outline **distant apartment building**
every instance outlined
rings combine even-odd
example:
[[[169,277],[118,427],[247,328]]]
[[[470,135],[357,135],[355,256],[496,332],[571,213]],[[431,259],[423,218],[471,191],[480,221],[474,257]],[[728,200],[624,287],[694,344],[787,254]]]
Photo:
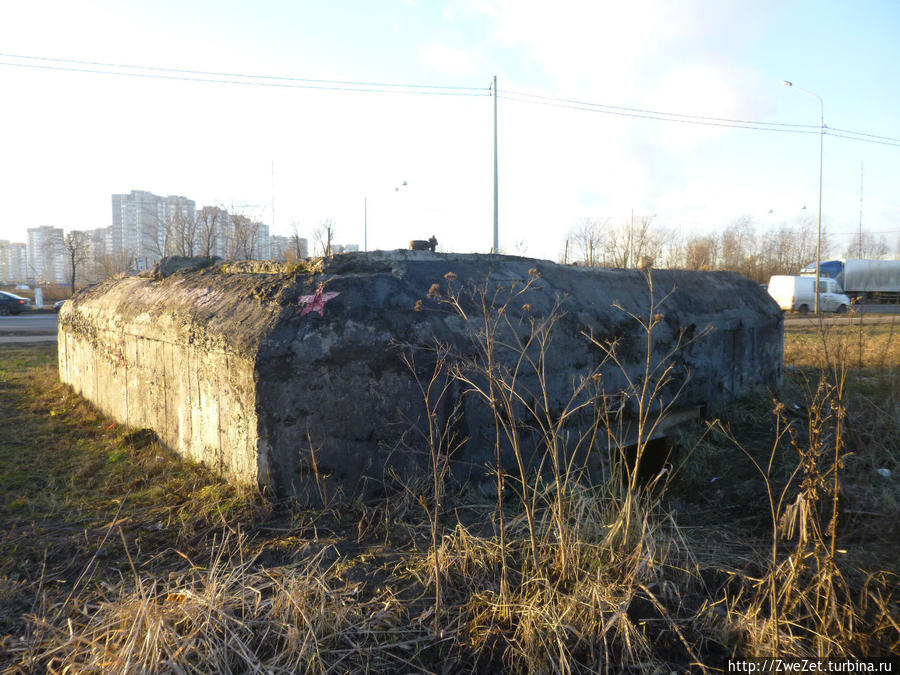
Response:
[[[110,226],[85,231],[89,244],[91,258],[95,259],[112,253],[112,227]]]
[[[0,241],[0,283],[5,284],[12,284],[25,282],[28,278],[27,270],[28,266],[27,247],[26,243],[5,241]]]
[[[185,197],[172,195],[163,197],[145,191],[133,190],[128,194],[112,194],[112,228],[111,235],[112,253],[129,259],[137,270],[147,269],[168,253],[172,245],[171,239],[180,235],[182,229],[195,217],[195,202]]]
[[[208,206],[196,212],[196,239],[202,243],[195,254],[200,255],[212,255],[227,259],[256,259],[263,260],[272,258],[271,239],[268,226],[238,214],[232,214],[221,208]]]
[[[79,231],[83,236],[83,250],[79,252],[79,258],[77,274],[78,284],[89,283],[95,283],[121,270],[116,269],[116,261],[112,255],[112,226],[97,228],[89,230]]]
[[[292,260],[299,258],[304,258],[308,257],[308,239],[299,237],[296,239],[292,236],[274,235],[270,237],[270,259],[281,261]]]
[[[331,252],[333,255],[346,253],[357,252],[359,251],[359,244],[337,244],[331,243]]]
[[[270,258],[277,261],[285,261],[287,252],[291,247],[291,239],[288,237],[280,235],[272,235],[270,238],[270,249],[271,253]]]
[[[256,233],[256,239],[253,250],[253,258],[259,260],[266,260],[271,259],[271,238],[268,224],[256,223],[257,228]]]
[[[50,226],[42,226],[37,228],[31,228],[27,230],[27,270],[26,279],[34,283],[45,284],[66,284],[67,276],[63,229]]]
[[[182,196],[161,197],[150,192],[134,190],[127,194],[112,195],[112,209],[113,223],[108,234],[106,253],[117,260],[125,260],[128,267],[138,271],[149,268],[165,255],[212,255],[227,259],[270,259],[273,255],[269,226],[242,215],[229,213],[224,209],[213,206],[196,210],[194,201]]]

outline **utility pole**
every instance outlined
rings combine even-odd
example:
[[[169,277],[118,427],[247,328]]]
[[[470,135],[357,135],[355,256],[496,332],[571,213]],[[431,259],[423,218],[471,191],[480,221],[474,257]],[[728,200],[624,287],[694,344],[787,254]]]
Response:
[[[271,177],[272,187],[271,204],[272,224],[272,228],[271,232],[274,233],[275,229],[275,179],[274,160],[272,160],[271,167]]]
[[[864,165],[861,161],[860,184],[860,196],[859,219],[858,248],[858,258],[862,259],[862,230],[863,208],[863,173]]]
[[[627,245],[627,251],[626,256],[625,263],[624,267],[629,267],[631,261],[632,255],[633,234],[634,222],[634,210],[635,209],[631,208],[631,215],[628,238]]]
[[[492,252],[496,255],[499,251],[498,230],[498,140],[497,117],[497,78],[495,74],[492,84],[493,104],[493,207],[493,247]]]
[[[817,316],[819,312],[819,296],[821,245],[822,198],[823,166],[823,155],[825,128],[824,119],[824,104],[822,98],[818,95],[793,84],[792,82],[786,80],[782,82],[785,86],[792,87],[808,95],[815,97],[818,101],[820,105],[820,142],[819,165],[818,208],[817,243],[816,246],[816,276],[814,302],[814,311]]]
[[[367,252],[367,197],[364,197],[364,252]]]

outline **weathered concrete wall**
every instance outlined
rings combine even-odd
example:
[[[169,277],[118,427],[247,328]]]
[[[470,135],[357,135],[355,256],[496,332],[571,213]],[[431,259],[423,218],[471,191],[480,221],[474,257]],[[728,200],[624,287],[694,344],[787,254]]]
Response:
[[[603,388],[613,393],[642,371],[646,354],[646,337],[622,309],[646,318],[650,302],[646,277],[634,270],[586,270],[522,258],[398,251],[342,255],[315,268],[211,262],[180,270],[170,260],[153,274],[109,281],[84,291],[61,311],[59,325],[60,377],[114,418],[131,425],[153,427],[167,445],[240,481],[258,484],[280,495],[316,495],[316,472],[328,491],[358,492],[365,476],[380,480],[387,466],[406,472],[423,459],[401,449],[411,421],[422,419],[422,403],[414,378],[400,359],[396,343],[424,346],[441,339],[461,353],[472,353],[472,338],[479,325],[479,309],[466,289],[485,282],[502,301],[514,283],[520,289],[532,279],[530,288],[506,307],[513,325],[527,326],[529,318],[547,315],[559,300],[562,313],[545,363],[552,405],[562,407],[571,394],[571,382],[595,368],[603,355],[583,334],[616,340],[624,368],[603,367]],[[757,285],[732,273],[692,273],[659,270],[653,273],[654,297],[668,296],[657,310],[662,319],[653,336],[651,359],[657,362],[678,340],[713,330],[673,355],[675,379],[664,394],[671,397],[679,388],[678,409],[702,406],[713,410],[753,389],[780,385],[783,342],[781,311]],[[461,464],[478,467],[492,459],[494,429],[487,410],[467,397],[460,432],[471,440],[460,453]],[[427,293],[434,283],[443,295],[460,289],[468,323]],[[304,310],[297,296],[312,295],[321,281],[334,296],[322,305],[322,315]]]

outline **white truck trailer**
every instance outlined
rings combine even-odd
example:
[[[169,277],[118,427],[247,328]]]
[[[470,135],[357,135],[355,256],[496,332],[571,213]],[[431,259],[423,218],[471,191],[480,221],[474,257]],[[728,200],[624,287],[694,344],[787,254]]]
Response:
[[[846,294],[863,302],[886,302],[893,303],[900,302],[900,260],[837,259],[820,262],[820,276],[835,279]],[[812,263],[799,272],[803,276],[815,276],[815,263]]]

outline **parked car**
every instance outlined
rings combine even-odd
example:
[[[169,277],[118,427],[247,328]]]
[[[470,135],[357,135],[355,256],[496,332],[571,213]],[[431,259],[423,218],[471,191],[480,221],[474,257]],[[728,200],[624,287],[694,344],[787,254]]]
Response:
[[[67,300],[63,299],[55,302],[53,306],[54,311],[58,313],[66,301]]]
[[[777,275],[770,278],[767,291],[784,311],[796,311],[803,314],[813,311],[815,304],[814,285],[815,281],[814,277]],[[851,303],[850,298],[844,294],[841,288],[834,279],[820,278],[819,283],[819,311],[842,313],[847,311]]]
[[[0,315],[4,316],[12,314],[17,314],[32,309],[31,301],[26,298],[4,291],[0,291]]]

